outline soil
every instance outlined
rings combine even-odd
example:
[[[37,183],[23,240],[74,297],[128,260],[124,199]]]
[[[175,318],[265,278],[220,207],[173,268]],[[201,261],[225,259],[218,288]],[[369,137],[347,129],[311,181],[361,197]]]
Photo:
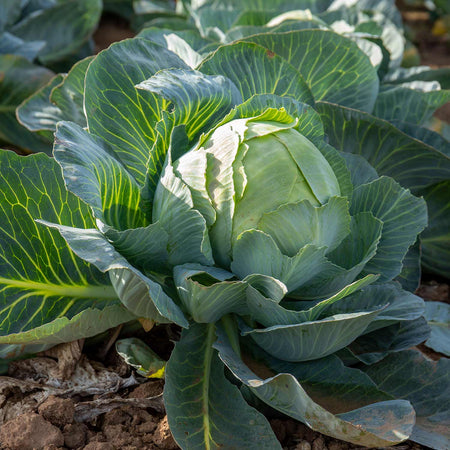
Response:
[[[169,450],[178,448],[170,433],[166,416],[150,408],[144,408],[136,407],[132,404],[116,408],[85,422],[78,422],[75,413],[77,407],[81,402],[75,399],[61,398],[51,396],[37,408],[37,412],[27,412],[8,421],[0,429],[0,441],[2,449],[15,450],[51,449],[128,450],[136,449],[149,450],[164,449]],[[140,398],[162,394],[162,383],[157,380],[147,382],[132,390],[123,390],[119,395],[124,399]]]
[[[110,14],[105,14],[102,18],[99,26],[93,37],[95,42],[95,52],[97,53],[108,47],[113,43],[121,40],[134,37],[136,33],[135,33],[130,29],[127,21],[120,17]]]
[[[90,420],[82,422],[77,421],[75,413],[86,399],[80,400],[51,396],[34,411],[27,412],[8,421],[0,427],[0,448],[6,450],[52,450],[61,449],[110,450],[175,450],[179,448],[173,439],[167,423],[167,416],[151,408],[143,408],[130,405],[117,407]],[[274,419],[269,422],[285,450],[330,450],[361,449],[361,447],[324,436],[311,430],[306,426],[292,419]],[[122,390],[119,394],[122,399],[140,399],[162,394],[163,384],[160,380],[147,381],[135,388]],[[393,447],[403,450],[419,450],[427,448],[410,441]]]

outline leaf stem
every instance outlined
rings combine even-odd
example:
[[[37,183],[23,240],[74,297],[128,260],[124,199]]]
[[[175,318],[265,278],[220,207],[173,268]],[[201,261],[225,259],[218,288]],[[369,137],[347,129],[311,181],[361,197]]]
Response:
[[[209,394],[211,366],[213,354],[214,349],[213,349],[212,345],[216,338],[215,333],[215,325],[212,323],[207,325],[207,330],[206,347],[204,359],[204,377],[206,381],[203,385],[203,390],[202,399],[203,405],[202,409],[203,413],[204,439],[205,445],[208,450],[211,448],[209,442],[211,434],[210,426],[209,409]]]
[[[27,291],[33,291],[37,294],[52,296],[63,296],[79,298],[108,299],[117,299],[118,297],[113,287],[105,285],[88,285],[54,284],[42,282],[37,282],[26,280],[17,280],[0,277],[0,285],[4,285],[8,288],[18,288]]]
[[[239,340],[239,335],[237,325],[235,318],[233,314],[227,314],[221,318],[221,322],[229,340],[232,347],[239,359],[241,356]]]

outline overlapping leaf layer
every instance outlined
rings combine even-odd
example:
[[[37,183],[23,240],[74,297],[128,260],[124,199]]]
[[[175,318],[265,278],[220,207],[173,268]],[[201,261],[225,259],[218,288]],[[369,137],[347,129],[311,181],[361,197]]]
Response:
[[[399,18],[391,1],[381,2],[382,16],[370,13],[371,1],[363,1],[345,9],[329,2],[297,1],[296,7],[310,12],[289,12],[293,2],[276,1],[271,11],[263,11],[264,2],[179,2],[194,22],[174,13],[169,22],[179,29],[147,28],[139,37],[117,43],[94,58],[82,61],[66,76],[53,79],[18,109],[19,118],[31,131],[57,131],[52,160],[42,154],[25,158],[2,152],[1,209],[4,219],[0,232],[3,251],[0,278],[2,309],[0,342],[6,344],[2,355],[15,356],[21,343],[28,354],[44,346],[89,336],[137,317],[152,323],[175,323],[184,329],[166,368],[165,402],[173,435],[182,448],[280,448],[267,420],[252,405],[261,401],[323,433],[369,448],[392,445],[412,436],[427,444],[436,416],[448,417],[443,409],[423,407],[423,398],[437,386],[421,379],[434,368],[421,360],[415,377],[387,386],[384,377],[392,372],[397,356],[408,369],[414,356],[404,350],[429,338],[422,300],[400,286],[413,291],[420,275],[417,237],[427,225],[426,201],[412,194],[424,194],[437,203],[450,172],[446,140],[422,129],[412,131],[391,105],[409,102],[407,121],[423,122],[449,95],[398,66],[403,44],[398,32]],[[427,267],[436,268],[440,248],[430,232],[422,234]],[[436,206],[430,215],[438,229],[445,220],[445,211]],[[341,30],[340,20],[346,20],[352,29]],[[439,270],[445,270],[448,260],[440,260]],[[441,380],[441,366],[433,376]]]

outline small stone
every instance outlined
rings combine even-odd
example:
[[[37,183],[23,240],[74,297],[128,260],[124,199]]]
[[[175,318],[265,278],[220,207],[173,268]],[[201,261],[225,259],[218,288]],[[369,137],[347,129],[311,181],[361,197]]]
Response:
[[[146,421],[148,422],[140,423],[142,424],[136,426],[136,429],[138,433],[146,434],[147,433],[153,433],[157,426],[157,424],[151,421]]]
[[[149,422],[147,421],[153,422],[154,420],[153,416],[147,412],[148,411],[142,409],[136,408],[135,408],[128,407],[123,409],[132,417],[131,425],[133,426],[138,425],[144,422]]]
[[[103,427],[103,432],[107,440],[107,441],[111,441],[115,439],[117,436],[121,436],[123,438],[127,435],[129,434],[125,432],[123,425],[108,425]]]
[[[167,419],[167,416],[165,416],[162,421],[158,424],[157,428],[154,433],[154,443],[159,447],[169,450],[174,450],[179,448],[172,436]]]
[[[164,384],[162,380],[153,380],[144,383],[135,388],[128,396],[130,398],[149,398],[154,397],[159,395],[163,392],[163,388]]]
[[[311,450],[311,444],[308,442],[304,440],[303,440],[299,442],[294,449],[295,450]]]
[[[318,437],[318,433],[317,433],[312,430],[307,426],[301,423],[299,423],[295,432],[295,433],[298,437],[299,438],[304,440],[308,442],[312,442]]]
[[[60,427],[73,422],[74,415],[75,409],[73,402],[69,399],[65,399],[53,396],[51,396],[39,406],[38,411],[43,417],[54,425]]]
[[[117,408],[110,411],[105,414],[103,421],[103,426],[112,425],[120,425],[125,424],[127,425],[131,423],[132,419],[132,417],[126,412],[122,409],[121,408]]]
[[[74,449],[79,448],[84,446],[87,440],[87,433],[88,429],[86,425],[81,423],[77,423],[73,424],[69,424],[65,426],[63,431],[64,439],[64,445],[70,449]]]
[[[62,432],[56,427],[37,414],[33,413],[25,413],[5,423],[0,429],[0,438],[1,448],[7,448],[11,450],[27,450],[42,449],[48,446],[53,445],[57,447],[63,446],[64,442],[64,438]]]
[[[315,439],[312,444],[312,450],[327,450],[327,448],[325,444],[325,440],[321,437],[319,437]]]

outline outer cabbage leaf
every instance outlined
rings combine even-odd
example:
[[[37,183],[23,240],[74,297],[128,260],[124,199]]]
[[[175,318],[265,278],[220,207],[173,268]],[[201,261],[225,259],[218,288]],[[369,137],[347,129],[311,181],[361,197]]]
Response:
[[[38,89],[46,84],[52,78],[53,73],[49,70],[31,63],[24,58],[14,55],[0,55],[0,72],[3,74],[0,85],[0,142],[4,142],[9,143],[21,148],[28,153],[41,151],[51,153],[51,147],[44,139],[34,135],[23,128],[17,121],[15,115],[15,109],[19,104]]]
[[[383,222],[383,230],[376,254],[365,267],[363,273],[381,273],[380,281],[389,281],[396,277],[401,271],[401,263],[409,248],[415,241],[417,236],[425,227],[427,223],[427,214],[426,205],[423,199],[415,197],[407,190],[403,189],[400,185],[390,178],[382,177],[372,182],[361,186],[355,189],[350,210],[352,214],[359,212],[370,212]]]
[[[31,41],[27,42],[7,32],[5,32],[0,34],[0,54],[12,54],[26,58],[29,62],[33,62],[37,55],[43,47],[47,44],[43,41]]]
[[[405,439],[410,435],[414,422],[414,411],[409,402],[403,400],[385,401],[340,414],[332,414],[313,400],[302,387],[294,376],[288,373],[281,373],[269,378],[263,379],[250,370],[236,354],[229,343],[228,339],[223,331],[219,330],[218,339],[214,346],[219,352],[219,356],[232,373],[242,382],[259,398],[272,407],[305,423],[316,431],[357,444],[369,447],[379,447],[396,443]]]
[[[432,116],[435,111],[450,100],[450,90],[443,90],[437,89],[437,83],[429,82],[413,82],[393,86],[385,85],[378,96],[372,113],[376,116],[389,121],[394,120],[400,120],[419,125],[426,123]]]
[[[179,307],[164,290],[164,277],[156,278],[152,275],[147,276],[137,269],[120,254],[103,234],[95,229],[80,229],[54,224],[47,222],[47,226],[58,229],[61,234],[70,246],[73,252],[86,261],[94,265],[102,272],[109,272],[110,278],[120,299],[129,311],[139,317],[144,317],[156,322],[163,322],[170,321],[187,328],[188,322]]]
[[[304,30],[295,32],[256,35],[246,39],[264,47],[282,57],[300,72],[311,90],[316,101],[327,101],[366,111],[371,111],[378,93],[378,79],[376,71],[365,54],[350,40],[330,31],[320,30]]]
[[[236,386],[232,385],[226,378],[223,371],[224,367],[212,346],[215,339],[214,325],[195,324],[182,333],[181,339],[176,345],[166,368],[166,379],[164,391],[164,399],[171,431],[179,445],[186,448],[218,448],[222,447],[245,448],[257,447],[263,449],[282,449],[265,417],[245,402]]]
[[[420,236],[420,240],[422,248],[422,264],[425,271],[439,274],[444,277],[448,277],[450,270],[450,203],[449,199],[450,181],[446,181],[427,188],[422,192],[427,203],[430,224]]]
[[[443,358],[436,362],[428,360],[420,352],[413,350],[409,350],[394,354],[373,365],[363,369],[374,381],[379,389],[397,397],[407,399],[413,404],[417,416],[411,439],[421,444],[435,448],[447,448],[450,443],[450,412],[449,408],[450,398],[449,378],[450,374],[450,362],[447,358]]]
[[[431,329],[430,338],[425,343],[426,346],[449,357],[450,357],[450,305],[446,303],[433,301],[429,301],[425,303],[425,317]]]
[[[51,103],[49,99],[51,93],[54,87],[58,86],[64,79],[64,75],[59,74],[54,77],[45,85],[20,104],[16,110],[16,114],[18,121],[32,132],[37,132],[48,141],[50,147],[53,142],[53,132],[55,131],[57,122],[64,119],[61,111],[59,107]]]
[[[34,220],[45,219],[70,226],[93,227],[93,219],[88,207],[65,189],[58,165],[53,160],[42,154],[23,157],[3,150],[0,154],[2,170],[0,181],[0,210],[2,217],[0,231],[1,250],[0,261],[0,289],[1,303],[0,320],[1,330],[0,343],[28,345],[50,345],[95,335],[111,327],[133,319],[133,315],[124,310],[107,277],[90,264],[78,258],[58,234]],[[22,349],[7,350],[17,355]]]
[[[283,58],[256,44],[240,42],[235,44],[220,47],[203,61],[197,69],[206,74],[219,74],[227,76],[239,89],[244,101],[256,94],[273,94],[283,97],[291,97],[300,102],[314,104],[314,97],[299,71],[290,64]]]
[[[147,162],[151,158],[161,159],[159,155],[152,155],[152,148],[157,136],[155,128],[156,124],[162,117],[162,110],[168,103],[158,95],[136,89],[135,85],[149,78],[161,69],[172,68],[190,69],[177,55],[157,44],[138,37],[116,43],[98,55],[90,64],[86,74],[85,87],[85,110],[89,131],[104,140],[117,153],[124,165],[141,186],[145,182]],[[162,160],[159,166],[159,172],[162,167]]]
[[[399,130],[388,122],[365,113],[329,103],[318,103],[316,107],[321,117],[331,145],[341,151],[362,155],[376,170],[381,175],[386,175],[392,177],[403,186],[408,188],[415,192],[425,187],[450,178],[450,155],[447,155],[425,143],[412,138]]]

